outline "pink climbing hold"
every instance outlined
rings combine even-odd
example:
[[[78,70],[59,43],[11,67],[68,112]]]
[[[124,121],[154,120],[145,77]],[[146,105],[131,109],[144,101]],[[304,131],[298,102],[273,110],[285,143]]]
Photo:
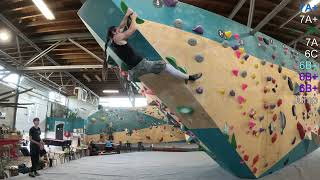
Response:
[[[252,129],[256,124],[253,119],[250,119],[249,124],[249,128]]]
[[[238,49],[237,51],[236,49],[235,54],[236,55],[239,60],[241,56],[241,53]]]
[[[263,41],[263,37],[262,36],[258,36],[258,40],[261,41]]]
[[[204,30],[202,26],[201,25],[197,25],[196,27],[192,29],[192,30],[198,34],[203,34],[204,32]]]
[[[239,70],[238,69],[234,69],[233,68],[232,73],[234,76],[238,76]]]
[[[237,40],[241,39],[240,38],[239,34],[237,32],[235,35],[234,33],[234,38]]]
[[[243,104],[245,102],[245,98],[242,96],[238,96],[238,100],[239,104]]]
[[[248,85],[246,84],[242,84],[242,90],[245,91],[247,89]]]

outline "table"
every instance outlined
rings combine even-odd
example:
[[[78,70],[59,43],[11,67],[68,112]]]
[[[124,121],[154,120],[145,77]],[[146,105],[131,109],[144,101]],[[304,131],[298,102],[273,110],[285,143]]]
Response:
[[[6,145],[9,145],[10,147],[9,152],[10,150],[10,157],[17,158],[18,156],[17,152],[18,146],[18,142],[19,144],[20,139],[0,139],[0,148]]]

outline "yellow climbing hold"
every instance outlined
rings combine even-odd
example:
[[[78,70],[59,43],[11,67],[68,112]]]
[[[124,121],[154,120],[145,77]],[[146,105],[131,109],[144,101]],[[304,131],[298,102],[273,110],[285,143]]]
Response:
[[[254,75],[253,73],[251,76],[252,79],[255,79],[256,77],[255,73]]]
[[[256,64],[253,66],[257,69],[259,66],[260,65]]]
[[[256,85],[259,85],[261,83],[258,81],[257,80]]]
[[[225,90],[224,89],[220,89],[218,92],[223,95],[225,94]]]
[[[244,60],[241,60],[240,63],[243,64],[244,64]]]
[[[232,32],[231,31],[227,31],[226,30],[225,35],[227,38],[228,39],[230,39],[232,35]]]
[[[246,53],[245,52],[244,48],[239,48],[240,53],[242,54]]]

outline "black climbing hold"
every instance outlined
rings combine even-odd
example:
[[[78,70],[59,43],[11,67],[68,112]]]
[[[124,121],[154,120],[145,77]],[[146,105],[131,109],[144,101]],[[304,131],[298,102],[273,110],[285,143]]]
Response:
[[[235,95],[235,91],[233,90],[232,89],[229,93],[230,96],[234,97]]]
[[[260,121],[264,120],[264,116],[260,116],[259,118],[259,122]]]
[[[232,47],[233,50],[238,50],[239,48],[239,46],[237,45],[235,45],[233,46]]]
[[[266,61],[261,61],[261,64],[264,65],[266,64]]]
[[[221,38],[226,39],[224,31],[220,30],[218,30],[218,34]]]
[[[195,60],[199,63],[203,62],[204,60],[204,59],[203,55],[199,54],[195,56]]]
[[[288,77],[288,85],[291,91],[295,90],[293,89],[293,85],[292,81],[290,77]]]
[[[294,104],[292,107],[292,112],[293,116],[297,116],[296,113],[296,106]]]
[[[272,77],[268,76],[267,79],[267,81],[271,81],[272,79]]]
[[[274,88],[272,88],[272,90],[275,94],[276,93],[276,89]]]
[[[278,72],[281,73],[282,71],[282,66],[279,66],[278,68]]]
[[[293,145],[294,145],[296,141],[296,137],[295,136],[291,143]]]
[[[283,132],[286,126],[286,117],[284,113],[280,111],[280,120],[281,134],[283,134]]]
[[[289,159],[287,158],[284,163],[284,166],[288,165],[289,161]]]
[[[247,72],[245,71],[244,70],[241,74],[241,75],[243,78],[247,77]]]
[[[273,131],[273,126],[271,122],[268,127],[269,131],[269,134],[272,135]]]
[[[275,104],[271,104],[269,107],[271,108],[269,109],[275,109],[276,107],[276,105]]]
[[[188,40],[188,44],[191,46],[196,46],[197,44],[197,40],[193,38],[191,38]]]
[[[244,60],[248,60],[249,56],[247,53],[243,58]]]

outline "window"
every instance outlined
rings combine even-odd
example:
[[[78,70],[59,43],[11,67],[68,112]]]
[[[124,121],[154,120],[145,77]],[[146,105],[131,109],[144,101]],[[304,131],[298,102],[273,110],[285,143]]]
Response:
[[[132,105],[128,97],[120,97],[118,98],[100,98],[100,104],[105,107],[132,107]],[[145,98],[135,98],[135,107],[143,107],[147,106],[147,99]]]
[[[49,94],[49,101],[54,102],[56,102],[62,105],[66,105],[66,97],[62,95],[59,93],[52,91],[50,91]]]

